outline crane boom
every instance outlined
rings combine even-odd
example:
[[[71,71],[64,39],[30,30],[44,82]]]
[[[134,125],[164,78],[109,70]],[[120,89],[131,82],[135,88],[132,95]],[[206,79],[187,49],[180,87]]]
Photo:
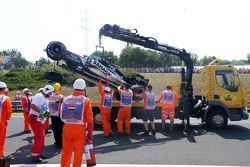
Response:
[[[192,56],[191,54],[186,52],[185,49],[181,49],[164,44],[160,44],[155,38],[149,37],[145,37],[138,34],[136,29],[131,29],[133,30],[121,28],[117,25],[112,25],[106,24],[100,29],[99,34],[99,38],[101,42],[101,37],[104,36],[111,37],[111,38],[138,45],[151,49],[170,54],[175,55],[179,57],[181,61],[184,61],[187,67],[186,72],[186,81],[189,86],[193,85],[192,84],[192,80],[193,64]]]
[[[120,26],[116,25],[105,24],[99,31],[99,43],[101,47],[101,40],[102,36],[105,36],[122,41],[134,44],[165,53],[177,56],[179,57],[181,61],[184,61],[186,66],[186,71],[183,67],[182,69],[181,78],[182,82],[181,86],[182,104],[182,108],[184,112],[184,116],[188,121],[188,126],[189,124],[189,115],[191,108],[191,102],[193,94],[192,81],[193,65],[193,61],[192,59],[194,55],[187,53],[185,49],[181,49],[164,44],[158,43],[158,42],[155,38],[149,37],[145,37],[138,34],[136,29],[129,29],[121,28]]]

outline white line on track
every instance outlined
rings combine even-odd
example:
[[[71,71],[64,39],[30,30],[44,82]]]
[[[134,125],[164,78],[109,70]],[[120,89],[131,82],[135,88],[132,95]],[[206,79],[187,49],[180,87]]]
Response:
[[[135,165],[131,164],[98,164],[94,167],[244,167],[242,166],[221,166],[205,165],[159,165],[139,164]],[[14,165],[9,165],[12,167],[60,167],[60,164],[16,164]],[[82,167],[86,167],[86,164],[83,164]]]

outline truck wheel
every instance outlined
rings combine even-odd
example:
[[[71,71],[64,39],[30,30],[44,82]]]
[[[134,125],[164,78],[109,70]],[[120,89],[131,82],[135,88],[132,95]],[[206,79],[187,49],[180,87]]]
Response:
[[[215,110],[211,112],[208,117],[207,123],[209,127],[214,129],[218,129],[222,128],[226,126],[228,122],[228,118],[226,114],[224,112]]]
[[[95,111],[94,114],[94,122],[95,126],[100,127],[102,126],[101,115],[99,110],[97,111]]]

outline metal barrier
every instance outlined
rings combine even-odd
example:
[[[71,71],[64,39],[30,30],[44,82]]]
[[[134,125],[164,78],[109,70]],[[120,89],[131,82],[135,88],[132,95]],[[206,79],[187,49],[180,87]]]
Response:
[[[15,112],[23,112],[23,110],[22,105],[20,100],[20,102],[12,101],[11,100],[12,106],[12,111]],[[247,107],[249,114],[250,112],[250,99],[248,102],[248,109]]]
[[[248,107],[247,108],[249,114],[250,112],[250,99],[248,102]]]
[[[12,107],[12,112],[23,112],[23,109],[21,101],[11,101]]]

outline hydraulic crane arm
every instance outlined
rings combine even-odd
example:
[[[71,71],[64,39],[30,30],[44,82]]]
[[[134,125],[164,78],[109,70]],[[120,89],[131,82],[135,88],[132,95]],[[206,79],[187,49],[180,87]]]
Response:
[[[186,72],[184,68],[182,68],[181,79],[182,83],[181,85],[181,89],[182,103],[180,104],[182,111],[183,109],[183,115],[181,119],[186,120],[185,125],[185,130],[189,130],[190,120],[190,113],[192,109],[193,90],[192,86],[192,82],[193,64],[192,56],[196,56],[186,52],[185,49],[181,49],[164,44],[160,44],[155,38],[149,37],[145,37],[138,34],[136,29],[131,29],[133,30],[121,28],[117,25],[113,25],[105,24],[99,31],[99,44],[101,47],[101,37],[104,36],[111,37],[111,38],[130,43],[134,44],[165,53],[177,56],[181,59],[180,60],[185,62],[186,68]]]
[[[152,49],[155,50],[174,55],[179,56],[180,60],[184,61],[187,67],[185,77],[185,81],[189,87],[190,86],[192,85],[192,79],[193,65],[192,56],[191,54],[186,52],[185,49],[181,49],[177,48],[167,45],[158,43],[158,42],[155,38],[149,37],[145,37],[138,34],[136,29],[131,29],[133,30],[122,28],[116,25],[112,25],[106,24],[100,29],[99,33],[100,45],[101,43],[101,38],[103,35],[115,39],[142,46],[146,48]]]

